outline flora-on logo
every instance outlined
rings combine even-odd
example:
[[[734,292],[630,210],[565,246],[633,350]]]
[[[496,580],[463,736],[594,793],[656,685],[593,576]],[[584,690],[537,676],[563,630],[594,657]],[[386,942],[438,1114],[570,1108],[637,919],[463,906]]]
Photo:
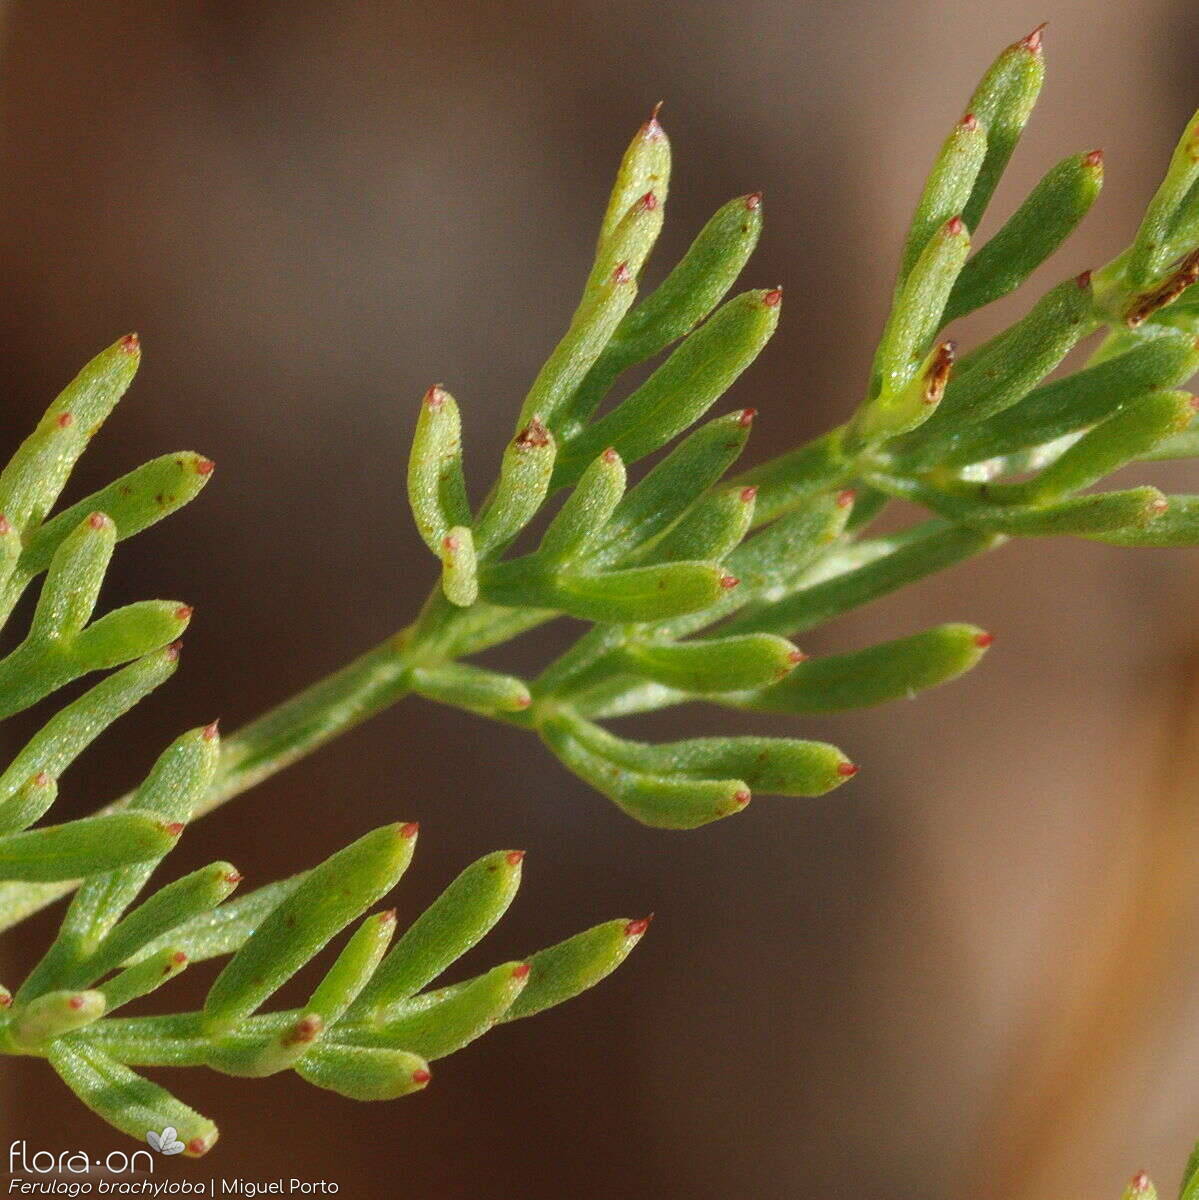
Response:
[[[9,1194],[32,1194],[33,1183],[20,1184],[19,1177],[26,1174],[39,1175],[85,1175],[96,1169],[113,1173],[154,1172],[154,1158],[148,1150],[137,1150],[127,1153],[121,1150],[110,1151],[103,1159],[92,1159],[84,1150],[30,1150],[27,1142],[22,1139],[9,1144],[8,1175],[16,1177],[8,1190]],[[54,1185],[53,1193],[49,1190],[51,1185],[46,1182],[36,1194],[83,1195],[83,1191],[62,1191],[63,1185]],[[81,1187],[90,1192],[92,1184],[86,1183]],[[174,1130],[164,1130],[164,1134],[169,1132],[174,1141]],[[179,1153],[177,1149],[167,1153]]]
[[[175,1127],[167,1126],[159,1133],[153,1130],[148,1131],[146,1137],[147,1142],[152,1149],[164,1155],[174,1155],[182,1153],[185,1148],[184,1144],[177,1136],[177,1131]]]

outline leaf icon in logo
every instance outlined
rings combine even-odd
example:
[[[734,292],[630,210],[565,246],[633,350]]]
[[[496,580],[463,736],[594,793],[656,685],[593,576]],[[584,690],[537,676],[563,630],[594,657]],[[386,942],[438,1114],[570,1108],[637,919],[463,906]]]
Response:
[[[184,1143],[177,1138],[177,1131],[174,1127],[166,1126],[160,1134],[152,1130],[147,1132],[146,1139],[151,1148],[164,1155],[174,1155],[182,1153],[184,1149]]]

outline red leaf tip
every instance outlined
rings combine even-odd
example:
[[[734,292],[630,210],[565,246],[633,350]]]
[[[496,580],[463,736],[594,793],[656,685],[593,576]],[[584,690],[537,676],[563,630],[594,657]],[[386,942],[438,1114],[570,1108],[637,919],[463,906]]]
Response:
[[[380,913],[378,919],[381,925],[394,925],[397,920],[397,911],[394,907]]]
[[[758,490],[756,486],[748,486],[740,490],[739,497],[742,502],[747,504],[755,500]]]
[[[52,777],[47,771],[39,771],[33,778],[33,783],[37,786],[42,787],[49,786],[52,781]]]
[[[61,428],[67,428],[71,426],[74,420],[73,415],[69,412],[64,412],[57,417],[57,425]]]
[[[765,292],[762,297],[762,303],[767,307],[777,307],[781,302],[783,294],[781,286]]]
[[[173,837],[178,837],[183,831],[185,827],[185,823],[181,822],[164,823],[161,827],[165,833]]]
[[[182,605],[175,609],[174,615],[177,620],[182,621],[188,621],[194,612],[193,606]]]
[[[602,453],[601,458],[607,463],[611,464],[619,461],[619,456],[616,450],[612,447],[607,447]]]
[[[763,195],[761,191],[748,194],[744,198],[744,205],[747,210],[752,212],[758,210],[761,206]]]
[[[1041,50],[1043,39],[1043,32],[1048,24],[1048,20],[1038,26],[1016,44],[1023,47],[1033,53],[1037,53]]]
[[[983,631],[975,635],[973,640],[975,645],[981,648],[989,647],[995,640],[995,634]]]
[[[105,514],[99,512],[95,512],[90,515],[87,520],[89,526],[94,530],[102,530],[108,525],[109,520]]]
[[[225,881],[231,885],[236,885],[241,882],[244,877],[242,873],[236,870],[227,873],[224,877]]]
[[[522,979],[527,978],[531,971],[531,964],[527,963],[520,963],[512,970],[512,978],[517,979]]]
[[[140,353],[140,340],[139,335],[135,332],[131,332],[120,339],[118,345],[122,351],[128,354],[136,354]]]
[[[189,1156],[198,1157],[206,1153],[211,1147],[211,1142],[204,1138],[198,1136],[189,1141],[186,1148]]]
[[[739,578],[727,573],[721,576],[719,580],[719,584],[722,589],[730,590],[738,586],[740,582]]]
[[[629,270],[627,261],[623,261],[617,265],[613,271],[612,276],[613,281],[618,284],[627,284],[632,281],[632,276]]]
[[[441,384],[434,384],[428,388],[422,399],[422,403],[428,408],[432,410],[437,410],[444,404],[447,394]]]
[[[628,937],[639,937],[643,935],[651,924],[654,914],[650,913],[646,917],[629,921],[625,927],[625,935]]]
[[[0,990],[0,1008],[7,1008],[11,1006],[13,1002],[12,994],[5,990]]]
[[[857,774],[860,769],[858,765],[847,761],[839,764],[836,769],[838,775],[848,778]]]
[[[807,660],[807,655],[797,648],[788,653],[788,662],[796,665]]]
[[[165,648],[164,653],[169,661],[175,662],[179,659],[183,644],[181,640],[176,640]]]
[[[648,120],[641,127],[641,134],[648,139],[655,140],[664,136],[664,131],[658,121],[658,115],[663,105],[663,101],[659,101],[655,105]]]
[[[746,408],[741,411],[738,417],[738,424],[743,427],[748,427],[752,426],[758,410],[754,408]]]
[[[1085,290],[1091,286],[1092,273],[1089,269],[1082,272],[1075,278],[1075,282],[1080,289]]]
[[[739,807],[744,807],[751,801],[752,795],[750,791],[746,789],[740,789],[735,792],[732,798],[735,804]]]
[[[1144,1171],[1139,1171],[1131,1178],[1129,1186],[1130,1190],[1136,1193],[1143,1193],[1148,1191],[1151,1185],[1148,1174]]]
[[[442,546],[446,551],[453,552],[458,550],[460,543],[458,538],[453,535],[446,535],[442,540]]]
[[[952,236],[956,236],[962,233],[965,228],[964,223],[960,216],[953,216],[946,224],[946,232]]]
[[[638,202],[640,210],[648,212],[656,209],[658,205],[658,199],[655,192],[651,189],[641,196]]]
[[[853,505],[856,498],[856,492],[852,489],[845,489],[838,492],[835,499],[837,506],[843,508],[848,508]]]
[[[216,739],[219,735],[219,718],[203,727],[202,732],[203,739],[210,742]]]
[[[171,957],[171,962],[178,966],[182,966],[188,961],[188,957],[186,953],[180,950],[175,952]]]
[[[1152,501],[1149,505],[1149,511],[1157,515],[1165,514],[1169,507],[1169,501],[1164,495]]]
[[[1083,164],[1087,166],[1094,167],[1102,166],[1104,159],[1104,151],[1101,149],[1095,149],[1084,156],[1083,160]]]
[[[11,525],[3,514],[0,514],[0,536],[7,535],[12,529]]]
[[[81,1010],[84,1006],[85,1002],[85,998],[81,995],[76,994],[70,997],[68,1001],[68,1007],[75,1011]]]
[[[400,826],[399,831],[400,836],[404,838],[411,838],[416,836],[419,830],[419,822],[409,822]]]
[[[971,112],[964,115],[959,123],[962,128],[973,130],[978,128],[978,121],[975,115]]]
[[[411,1077],[412,1081],[416,1084],[422,1086],[427,1084],[431,1079],[431,1071],[421,1068],[413,1071]]]
[[[212,473],[216,465],[214,461],[206,458],[199,458],[195,464],[196,473],[202,476],[206,476]]]
[[[522,850],[511,850],[505,856],[506,862],[511,866],[516,866],[525,858],[526,851]]]

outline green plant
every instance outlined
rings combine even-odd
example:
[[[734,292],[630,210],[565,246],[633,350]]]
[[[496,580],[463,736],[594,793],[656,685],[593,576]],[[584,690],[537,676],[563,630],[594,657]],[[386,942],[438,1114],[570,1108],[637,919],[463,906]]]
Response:
[[[258,1011],[293,975],[394,887],[411,859],[418,832],[416,823],[394,823],[372,831],[309,871],[230,901],[242,877],[232,864],[219,861],[165,884],[134,903],[214,785],[223,753],[216,722],[184,734],[163,752],[135,793],[93,817],[32,828],[53,805],[60,776],[99,734],[175,672],[191,608],[176,601],[140,601],[91,620],[116,541],[138,532],[196,496],[212,473],[212,462],[190,452],[163,456],[45,521],[86,443],[131,383],[141,351],[132,334],[93,359],[54,403],[0,477],[0,619],[7,618],[29,582],[46,572],[28,634],[0,663],[0,716],[12,716],[89,673],[119,667],[49,719],[0,774],[0,874],[11,897],[81,879],[55,940],[14,994],[0,987],[0,1054],[43,1056],[83,1102],[115,1127],[140,1139],[164,1129],[187,1155],[203,1154],[217,1138],[216,1126],[131,1068],[141,1066],[205,1066],[237,1076],[263,1076],[290,1068],[313,1084],[356,1099],[389,1099],[422,1089],[430,1080],[429,1061],[452,1053],[500,1022],[527,1016],[571,998],[617,967],[647,929],[647,919],[609,921],[519,962],[507,962],[472,980],[430,991],[427,986],[480,940],[503,915],[520,885],[523,851],[498,851],[469,866],[389,949],[396,925],[394,910],[369,915],[355,930],[303,1007],[263,1014]],[[233,955],[210,987],[202,1012],[128,1018],[112,1014],[172,980],[191,963]]]
[[[1189,125],[1131,246],[1106,266],[1052,287],[1018,322],[957,361],[945,325],[1015,290],[1064,240],[1098,196],[1103,155],[1081,152],[1054,166],[999,230],[972,256],[970,241],[1040,91],[1043,63],[1040,30],[1005,49],[987,73],[936,158],[903,247],[892,306],[859,407],[843,426],[730,479],[754,420],[746,408],[699,424],[628,488],[625,473],[697,424],[765,346],[781,314],[779,288],[726,296],[755,246],[763,216],[760,194],[737,197],[719,210],[661,284],[638,302],[638,281],[662,223],[670,172],[670,145],[655,114],[636,134],[620,165],[580,304],[525,399],[493,489],[476,508],[467,500],[458,405],[442,386],[430,387],[421,405],[410,459],[409,497],[420,534],[440,563],[441,582],[410,626],[228,739],[186,787],[192,815],[204,813],[411,692],[535,732],[562,763],[641,822],[690,829],[743,810],[753,792],[815,797],[847,781],[858,768],[835,746],[795,738],[718,736],[657,745],[616,736],[600,722],[688,701],[787,714],[828,713],[903,697],[954,678],[979,662],[992,638],[974,625],[946,624],[888,643],[809,662],[790,639],[860,605],[1013,538],[1070,535],[1130,546],[1187,546],[1199,542],[1199,497],[1165,496],[1153,486],[1087,491],[1126,464],[1199,454],[1192,396],[1178,389],[1199,365],[1199,122]],[[58,402],[0,481],[19,585],[50,565],[27,656],[38,695],[83,671],[120,662],[77,604],[57,599],[91,535],[68,534],[93,508],[107,513],[120,537],[148,523],[150,488],[135,506],[118,484],[41,524],[63,481],[51,446],[57,418],[79,399]],[[74,1030],[65,1008],[37,1020],[38,1044],[79,1091],[80,1075],[62,1059],[103,1050],[115,1062],[200,1062],[258,1073],[288,1065],[305,1011],[255,1018],[252,997],[221,1016],[95,1020]],[[66,893],[83,871],[139,874],[168,848],[153,773],[144,788],[96,819],[129,841],[122,863],[92,861],[101,841],[87,824],[14,835],[0,866],[52,836],[79,853],[0,885],[0,929]],[[564,615],[590,624],[573,646],[529,682],[461,661]],[[58,943],[32,977],[41,997],[84,985],[81,959],[67,973],[74,917],[130,887],[91,877],[74,902]],[[330,1036],[296,1060],[304,1073],[334,1046],[359,1044],[363,1000],[331,1005]],[[892,498],[918,504],[931,516],[897,532],[871,536],[867,529]],[[209,1000],[215,1007],[262,949],[271,917],[219,977]],[[642,385],[600,410],[623,372],[671,351]],[[580,983],[613,966],[629,942],[619,922]],[[43,811],[28,763],[9,774],[31,821]],[[333,975],[363,982],[342,960],[368,954],[370,922],[338,959]],[[1045,382],[1076,346],[1102,335],[1083,367]],[[48,656],[37,639],[62,621],[76,648]],[[281,894],[268,890],[215,911],[265,913]],[[30,983],[18,992],[7,1029],[32,1021]],[[452,989],[420,1012],[435,1014],[467,992]],[[566,496],[534,538],[534,524],[561,492]],[[100,684],[163,660],[162,650]],[[153,619],[184,621],[168,604]],[[42,499],[16,506],[22,487]]]

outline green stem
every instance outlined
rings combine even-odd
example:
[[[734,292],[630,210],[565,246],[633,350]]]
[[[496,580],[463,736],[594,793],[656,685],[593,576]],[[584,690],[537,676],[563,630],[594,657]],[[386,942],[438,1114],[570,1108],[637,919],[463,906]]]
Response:
[[[499,608],[483,603],[464,609],[453,608],[435,588],[415,622],[338,671],[276,707],[223,741],[221,760],[213,785],[193,815],[201,816],[280,771],[409,694],[410,668],[453,661],[513,638],[557,616],[551,610]],[[862,475],[864,455],[847,451],[843,426],[734,478],[732,483],[759,487],[755,524],[773,520],[821,493],[851,484]],[[588,686],[615,685],[605,674],[617,675],[619,664],[611,652],[621,642],[620,631],[598,630],[581,641],[577,656],[567,655],[549,668],[538,684],[553,680],[556,671],[586,679]],[[74,889],[75,883],[32,884],[0,883],[0,932],[11,927]],[[1096,273],[1102,309],[1097,315],[1110,323],[1126,299],[1121,256]],[[529,725],[529,714],[501,717],[513,724]],[[121,808],[128,798],[122,797],[102,811]]]
[[[333,674],[301,692],[223,740],[221,758],[213,783],[193,817],[201,816],[281,770],[406,696],[410,689],[410,673],[415,655],[405,648],[406,630],[381,643]]]
[[[409,674],[414,659],[420,657],[409,645],[407,629],[376,646],[335,673],[304,690],[222,741],[220,762],[211,787],[193,813],[193,818],[203,815],[288,766],[407,695]],[[7,883],[0,886],[0,931],[9,928],[76,888],[77,881],[38,884]],[[130,797],[125,795],[101,811],[107,812],[122,808]]]
[[[479,611],[454,609],[437,592],[432,595],[415,622],[346,665],[222,740],[221,759],[213,783],[192,817],[200,817],[268,778],[408,695],[411,669],[478,652],[548,620],[555,614],[540,610],[502,610],[479,604]],[[0,883],[0,931],[8,929],[77,888],[78,881],[38,884]],[[122,797],[100,811],[109,812],[123,807],[130,797]]]
[[[912,489],[927,488],[926,499],[935,492],[922,472],[889,478],[885,470],[880,474],[870,448],[851,451],[844,436],[848,426],[844,426],[766,462],[730,481],[735,484],[753,484],[759,491],[754,525],[776,518],[832,489],[865,483],[893,497],[921,503],[922,497]],[[588,694],[574,697],[585,713],[617,706],[623,714],[650,711],[680,703],[678,693],[663,688],[647,688],[643,680],[626,680],[619,658],[593,634],[583,638],[549,670],[562,674],[554,682],[570,681]],[[1120,331],[1110,314],[1121,312],[1127,300],[1121,255],[1095,274],[1104,308],[1097,307],[1097,317],[1109,322],[1109,335]],[[934,515],[952,521],[953,517],[934,509]],[[602,655],[595,652],[601,644],[609,652]]]

